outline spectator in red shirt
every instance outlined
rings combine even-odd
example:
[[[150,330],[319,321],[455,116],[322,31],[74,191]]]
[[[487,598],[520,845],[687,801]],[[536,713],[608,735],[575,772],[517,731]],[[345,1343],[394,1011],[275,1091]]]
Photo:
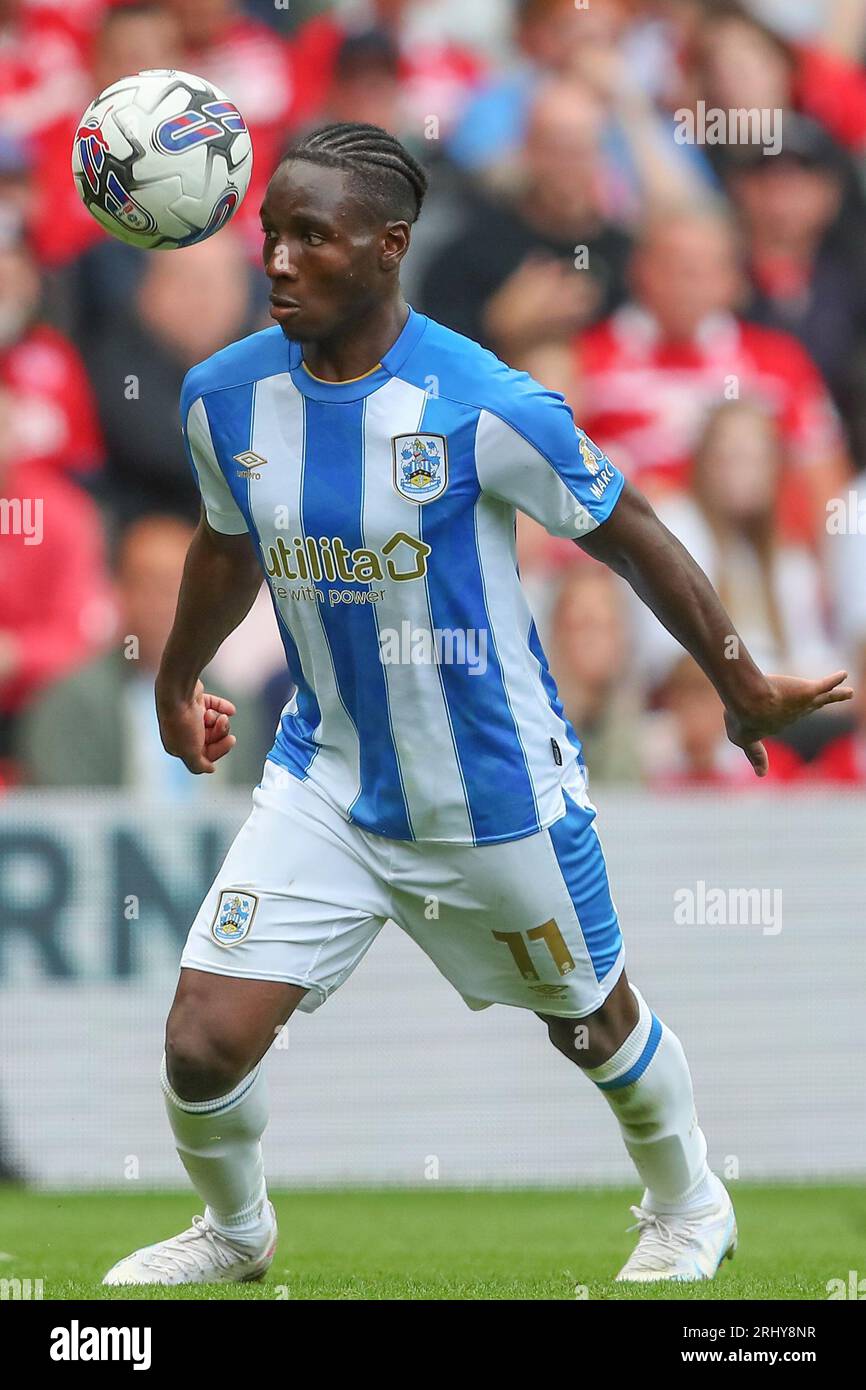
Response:
[[[38,267],[23,242],[0,245],[0,382],[14,391],[22,405],[23,417],[18,436],[19,460],[37,460],[56,470],[86,476],[102,464],[103,446],[92,393],[83,364],[71,343],[56,329],[39,320],[41,282]]]
[[[38,689],[84,662],[109,638],[113,622],[113,608],[104,560],[103,534],[98,511],[87,496],[55,469],[38,460],[22,461],[18,439],[23,403],[5,388],[0,390],[0,753],[14,715]]]
[[[70,174],[69,157],[74,126],[91,97],[84,46],[59,9],[33,9],[14,0],[0,0],[0,127],[6,136],[27,141],[33,163],[34,189],[34,236],[41,261],[62,263],[69,245],[74,255],[74,231],[66,228],[66,215],[76,197]],[[62,152],[66,153],[62,179],[58,179]]]
[[[334,61],[332,82],[321,118],[323,122],[356,122],[374,124],[411,142],[414,133],[406,129],[405,113],[401,102],[400,56],[396,45],[387,31],[369,30],[361,34],[347,36],[342,41]],[[424,157],[415,140],[417,158]]]
[[[33,242],[41,263],[49,267],[64,266],[91,246],[106,242],[109,236],[83,205],[70,174],[70,153],[75,122],[86,107],[102,90],[121,78],[147,68],[179,66],[180,32],[171,14],[159,5],[144,3],[118,4],[106,8],[90,45],[92,65],[85,92],[72,122],[66,121],[44,146],[37,171]]]
[[[854,667],[856,674],[852,682],[855,694],[849,709],[856,724],[852,730],[829,741],[815,760],[809,765],[808,776],[811,780],[862,786],[866,786],[866,640],[857,653]]]
[[[36,8],[16,0],[0,0],[0,125],[8,133],[40,140],[72,113],[80,114],[79,104],[85,89],[85,67],[82,44],[68,24],[61,8]]]
[[[279,159],[289,131],[299,115],[295,65],[290,45],[268,26],[246,15],[236,0],[167,0],[168,8],[178,23],[181,37],[180,67],[213,82],[238,106],[250,130],[254,155],[251,185],[235,220],[245,237],[248,253],[258,258],[261,246],[258,212],[265,187]]]
[[[790,464],[780,501],[786,532],[811,538],[824,527],[826,498],[840,493],[850,470],[840,425],[826,386],[808,355],[794,337],[741,320],[735,311],[743,286],[733,230],[724,215],[708,209],[652,218],[632,261],[631,275],[633,298],[605,321],[575,339],[572,363],[577,382],[571,399],[582,427],[630,478],[649,491],[688,486],[692,453],[709,412],[727,400],[748,396],[764,403],[777,422]]]
[[[293,39],[297,79],[297,114],[303,118],[318,118],[327,103],[341,46],[347,35],[374,28],[388,33],[399,52],[399,71],[404,117],[409,127],[421,136],[430,117],[435,116],[439,125],[434,138],[445,138],[480,80],[484,67],[477,57],[465,48],[446,39],[434,40],[412,35],[410,0],[372,0],[372,5],[357,15],[336,14],[333,7],[303,24]]]

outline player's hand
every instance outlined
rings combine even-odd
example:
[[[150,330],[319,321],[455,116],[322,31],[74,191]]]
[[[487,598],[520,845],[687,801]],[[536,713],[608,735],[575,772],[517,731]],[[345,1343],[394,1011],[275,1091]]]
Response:
[[[729,740],[744,750],[757,776],[764,777],[769,769],[768,756],[762,740],[777,733],[800,718],[832,704],[843,702],[853,698],[853,689],[842,684],[847,678],[847,672],[842,671],[818,680],[810,680],[789,676],[766,676],[766,692],[761,701],[746,715],[725,711],[725,724]]]
[[[192,698],[185,702],[169,703],[157,701],[160,732],[163,744],[169,753],[181,759],[190,772],[197,774],[214,772],[216,763],[230,751],[237,741],[230,731],[230,717],[236,714],[236,707],[227,699],[205,692],[202,681],[198,681]]]

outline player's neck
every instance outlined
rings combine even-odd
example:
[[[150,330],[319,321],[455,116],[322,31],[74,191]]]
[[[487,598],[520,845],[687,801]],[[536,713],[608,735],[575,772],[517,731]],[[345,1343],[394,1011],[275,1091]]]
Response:
[[[344,329],[331,339],[303,344],[303,359],[307,370],[321,380],[335,383],[355,380],[374,370],[396,341],[405,326],[409,313],[409,307],[401,295],[366,314],[362,320]]]

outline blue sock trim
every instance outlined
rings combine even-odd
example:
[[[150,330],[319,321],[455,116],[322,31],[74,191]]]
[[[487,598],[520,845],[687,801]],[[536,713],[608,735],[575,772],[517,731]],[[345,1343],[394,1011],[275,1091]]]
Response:
[[[610,1091],[622,1088],[632,1084],[640,1078],[652,1060],[661,1039],[662,1025],[658,1018],[653,1013],[650,1032],[647,1042],[641,1054],[633,1066],[620,1076],[606,1082],[597,1082],[598,1089],[602,1091]]]

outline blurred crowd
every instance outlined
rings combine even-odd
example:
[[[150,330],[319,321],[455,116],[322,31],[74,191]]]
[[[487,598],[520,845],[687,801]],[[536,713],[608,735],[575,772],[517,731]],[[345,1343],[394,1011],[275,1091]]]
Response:
[[[151,690],[200,501],[180,443],[177,396],[186,369],[228,342],[270,323],[259,257],[258,204],[269,173],[291,137],[326,120],[368,120],[395,132],[427,166],[432,183],[405,272],[406,296],[417,309],[476,339],[566,397],[581,425],[651,500],[713,580],[748,647],[764,669],[819,676],[846,666],[858,691],[854,706],[804,722],[771,748],[771,782],[866,784],[866,6],[863,0],[496,0],[474,26],[454,0],[361,0],[335,4],[276,0],[0,0],[0,785],[127,787],[162,795],[197,796],[203,783],[161,752]],[[695,664],[612,574],[521,517],[520,564],[566,710],[584,741],[591,781],[744,788],[757,785],[742,754],[725,742],[720,700]],[[98,90],[145,67],[175,67],[201,74],[228,92],[250,124],[255,150],[254,184],[233,223],[209,242],[182,252],[140,253],[106,237],[79,203],[68,166],[76,121]],[[253,786],[291,684],[266,595],[218,655],[207,678],[238,705],[237,747],[220,767],[218,779]],[[736,111],[766,113],[761,139],[734,125]]]

